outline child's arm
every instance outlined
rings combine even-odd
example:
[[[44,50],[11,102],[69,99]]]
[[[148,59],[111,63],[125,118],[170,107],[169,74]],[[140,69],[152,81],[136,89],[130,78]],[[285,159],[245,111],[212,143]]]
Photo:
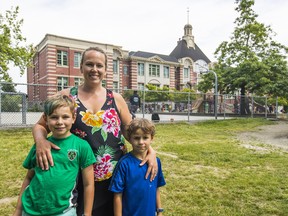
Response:
[[[30,183],[35,173],[33,169],[29,169],[31,170],[28,170],[25,178],[23,182],[21,187],[20,192],[18,199],[16,208],[14,213],[13,216],[21,216],[22,214],[22,201],[21,199],[23,192],[25,189]]]
[[[92,209],[94,198],[94,178],[93,165],[91,165],[83,169],[82,170],[83,185],[84,191],[84,215],[87,216],[91,216],[92,214]]]
[[[160,189],[158,186],[156,194],[156,208],[157,210],[161,209],[164,210],[162,208],[160,196]],[[157,216],[162,216],[162,212],[157,212]]]
[[[122,193],[114,193],[114,216],[122,216]]]

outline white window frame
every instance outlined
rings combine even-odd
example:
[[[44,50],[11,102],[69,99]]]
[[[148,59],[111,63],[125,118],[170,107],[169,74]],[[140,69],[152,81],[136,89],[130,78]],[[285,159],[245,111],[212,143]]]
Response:
[[[144,63],[138,63],[138,76],[144,76]]]
[[[79,86],[82,82],[83,78],[79,78],[75,77],[74,80],[74,86]]]
[[[128,75],[128,67],[129,66],[125,65],[123,67],[123,73],[124,75]]]
[[[76,68],[80,68],[81,57],[81,53],[79,52],[74,52],[74,67]]]
[[[164,66],[163,69],[163,77],[165,78],[169,78],[170,76],[170,67],[168,66]]]
[[[61,50],[57,50],[57,65],[62,66],[68,66],[68,52],[66,51]]]
[[[143,91],[145,87],[144,84],[145,83],[138,83],[137,85],[137,89]]]
[[[189,68],[184,67],[186,68],[183,69],[183,76],[185,79],[189,78]]]
[[[118,74],[119,69],[118,64],[119,66],[119,61],[117,60],[113,60],[113,72],[114,74]]]
[[[160,65],[150,64],[149,65],[149,76],[152,77],[160,77]]]
[[[60,91],[64,89],[68,88],[68,77],[57,77],[57,90]]]
[[[118,92],[119,87],[119,83],[115,81],[113,81],[113,90],[116,92]]]

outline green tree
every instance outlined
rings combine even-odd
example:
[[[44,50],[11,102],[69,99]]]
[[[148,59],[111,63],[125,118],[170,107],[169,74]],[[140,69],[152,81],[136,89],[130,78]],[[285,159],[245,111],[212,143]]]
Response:
[[[5,15],[0,14],[0,72],[0,76],[2,76],[2,80],[9,82],[13,81],[12,80],[8,73],[9,69],[9,64],[12,63],[20,69],[20,74],[22,76],[27,66],[32,66],[31,60],[34,54],[34,50],[32,45],[23,46],[23,43],[26,42],[26,38],[22,36],[21,27],[23,23],[23,19],[18,20],[19,8],[18,6],[14,9],[12,6],[11,10],[7,10]]]
[[[236,0],[235,3],[238,4],[235,10],[240,14],[234,22],[236,26],[233,33],[230,41],[223,41],[215,51],[215,56],[217,59],[217,63],[215,67],[215,71],[218,75],[219,85],[218,90],[219,88],[220,93],[234,93],[239,90],[240,90],[242,100],[241,103],[245,106],[241,106],[241,114],[245,114],[246,110],[247,100],[245,100],[245,95],[251,93],[259,95],[274,96],[287,96],[288,88],[288,82],[287,78],[288,74],[286,58],[287,56],[288,48],[281,44],[274,41],[273,37],[275,34],[270,27],[258,22],[257,19],[258,15],[253,11],[252,7],[256,2],[253,0]],[[207,78],[205,82],[211,83],[212,79],[211,75],[206,75]],[[204,83],[201,88],[204,89],[212,86]]]
[[[148,102],[159,102],[166,101],[170,100],[169,88],[164,86],[165,87],[161,88],[151,84],[147,84],[146,86],[148,90],[145,95],[145,100]]]
[[[20,106],[22,98],[20,95],[14,94],[9,92],[9,93],[4,92],[4,94],[2,91],[1,96],[1,111],[4,112],[19,112],[20,110]]]
[[[189,100],[190,102],[196,99],[196,95],[194,90],[192,89],[187,88],[183,88],[181,91],[177,90],[174,90],[173,93],[170,94],[170,100],[174,101],[175,102],[183,102],[187,103]]]
[[[0,89],[4,92],[11,92],[16,93],[15,85],[8,83],[4,82],[6,83],[1,83],[0,85]]]
[[[14,85],[9,83],[2,83],[0,84],[1,96],[1,111],[4,112],[19,112],[20,110],[20,106],[22,98],[20,95],[15,94],[16,92],[16,90]]]

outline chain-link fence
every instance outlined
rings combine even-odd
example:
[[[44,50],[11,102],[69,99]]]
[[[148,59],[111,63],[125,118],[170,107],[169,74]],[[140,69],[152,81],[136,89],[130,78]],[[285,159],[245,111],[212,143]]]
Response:
[[[151,119],[157,114],[159,122],[172,121],[189,121],[205,119],[221,119],[237,117],[252,117],[275,118],[279,118],[281,107],[279,107],[277,99],[254,96],[226,95],[220,95],[185,92],[137,90],[137,92],[140,97],[140,106],[136,110],[136,116]],[[43,102],[47,97],[68,86],[38,85],[21,84],[9,83],[0,83],[0,126],[21,126],[32,125],[36,123],[40,117],[43,111]],[[129,89],[125,90],[121,89],[113,89],[122,95],[130,108],[130,98],[134,91]]]

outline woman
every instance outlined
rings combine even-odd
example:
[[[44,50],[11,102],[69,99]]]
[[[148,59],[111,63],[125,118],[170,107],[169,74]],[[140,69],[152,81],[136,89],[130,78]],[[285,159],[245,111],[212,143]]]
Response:
[[[83,52],[80,67],[81,72],[84,78],[83,84],[77,87],[62,90],[60,94],[68,95],[74,98],[77,104],[77,115],[76,120],[71,129],[72,133],[88,141],[93,151],[97,161],[94,166],[95,188],[94,202],[92,216],[113,216],[113,193],[107,190],[110,183],[110,178],[117,162],[125,152],[124,139],[126,128],[129,124],[131,120],[131,116],[126,103],[121,95],[110,90],[106,89],[102,86],[102,81],[105,76],[107,68],[107,57],[105,53],[102,49],[96,47],[92,47],[87,49]],[[50,153],[50,148],[58,148],[46,140],[47,135],[49,131],[42,116],[33,128],[32,132],[36,144],[38,165],[43,169],[49,169],[49,164],[53,167],[53,160]],[[146,159],[140,165],[144,165],[148,160],[149,168],[146,174],[146,179],[151,172],[150,180],[154,179],[157,172],[157,168],[156,155],[154,150],[150,148]],[[83,215],[83,188],[81,187],[82,181],[80,175],[78,186],[78,204],[77,211],[78,215]]]

